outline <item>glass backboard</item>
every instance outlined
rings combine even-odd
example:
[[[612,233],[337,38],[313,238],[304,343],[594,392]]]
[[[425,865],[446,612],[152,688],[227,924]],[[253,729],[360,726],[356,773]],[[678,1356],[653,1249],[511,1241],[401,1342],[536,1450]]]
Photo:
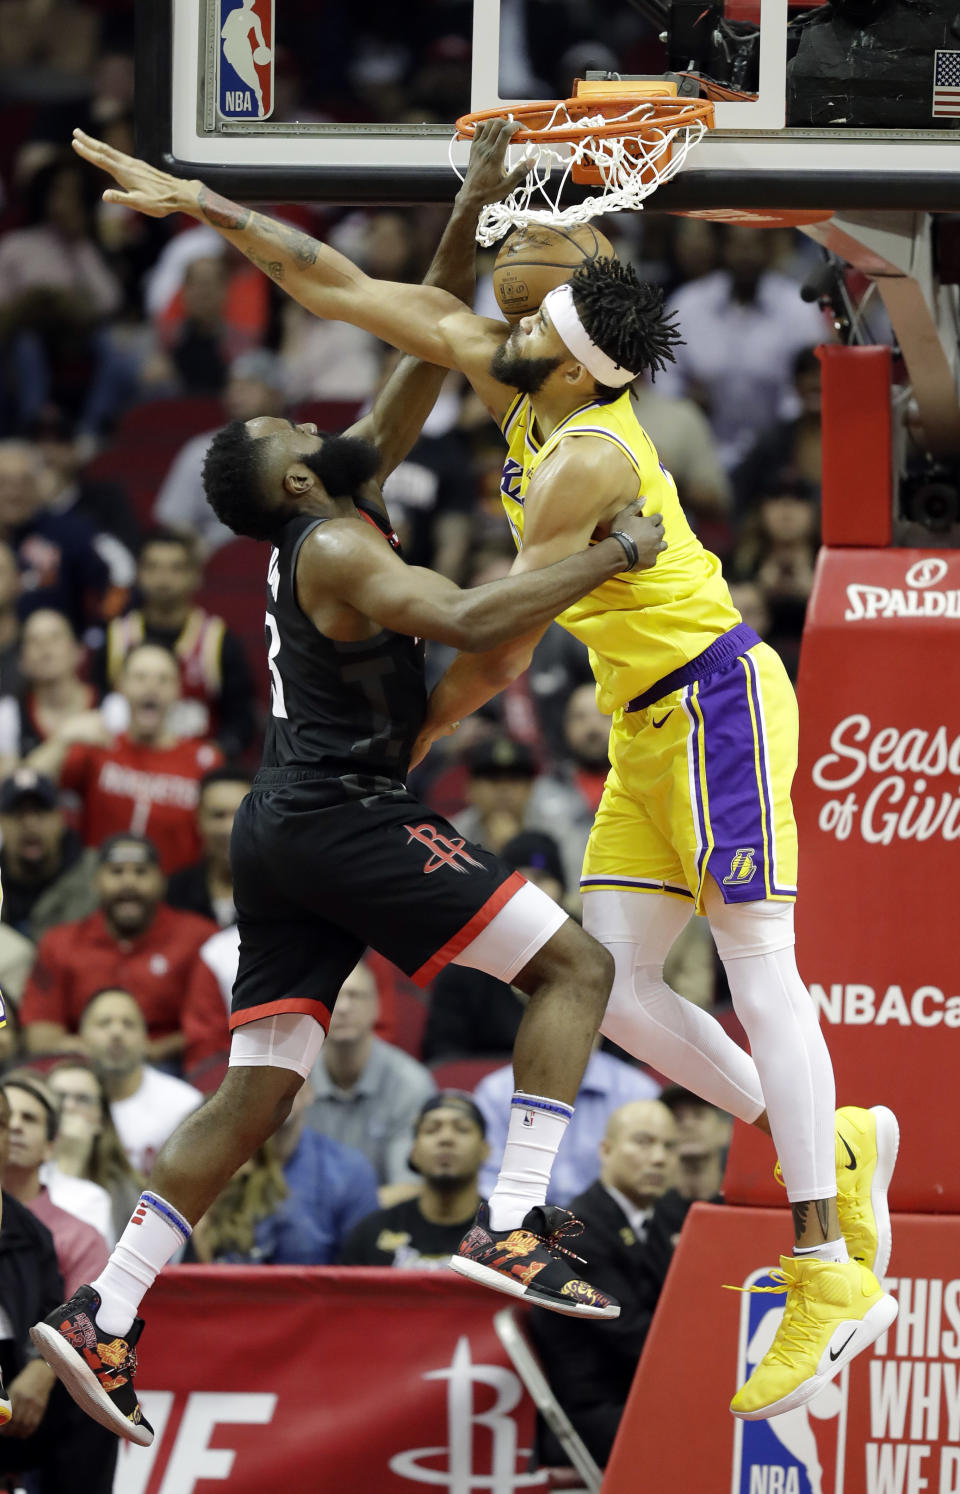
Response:
[[[330,0],[155,0],[137,6],[137,147],[150,159],[183,175],[198,175],[231,195],[248,199],[377,203],[451,200],[458,185],[448,159],[453,120],[463,112],[570,94],[574,77],[598,70],[633,76],[707,74],[730,94],[716,104],[716,129],[692,152],[684,169],[649,201],[653,209],[960,209],[960,38],[950,33],[957,7],[934,0],[920,9],[906,0],[835,0],[827,7],[780,0],[672,0],[414,0],[368,0],[360,7]],[[455,160],[464,165],[469,146],[454,145]]]

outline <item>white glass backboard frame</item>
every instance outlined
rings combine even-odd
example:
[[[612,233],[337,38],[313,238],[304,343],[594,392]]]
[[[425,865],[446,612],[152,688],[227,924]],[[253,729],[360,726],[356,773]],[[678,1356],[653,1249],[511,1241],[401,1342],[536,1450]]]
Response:
[[[327,125],[218,120],[203,78],[217,76],[206,0],[153,0],[137,7],[138,35],[137,113],[138,148],[151,159],[182,175],[200,176],[233,195],[267,201],[289,198],[347,203],[450,201],[458,186],[448,162],[449,126]],[[717,126],[692,153],[684,171],[650,200],[649,207],[682,210],[719,207],[960,209],[960,134],[954,132],[785,129],[787,0],[762,0],[759,87],[757,101],[717,104]],[[471,96],[471,109],[504,108],[520,101],[499,98],[500,0],[475,0]],[[454,144],[455,159],[463,166],[469,153],[466,141]]]

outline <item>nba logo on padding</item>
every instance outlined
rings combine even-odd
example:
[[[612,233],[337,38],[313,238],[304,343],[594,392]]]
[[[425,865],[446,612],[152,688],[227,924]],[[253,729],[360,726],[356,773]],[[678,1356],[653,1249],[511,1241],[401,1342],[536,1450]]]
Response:
[[[219,0],[219,38],[218,109],[221,117],[231,119],[266,119],[273,111],[274,57],[274,0]]]
[[[838,1379],[826,1385],[809,1404],[765,1421],[735,1420],[733,1470],[730,1494],[842,1494],[848,1394],[848,1373],[846,1369]],[[786,1295],[746,1292],[742,1296],[736,1383],[731,1392],[744,1383],[770,1346],[782,1318]],[[766,1267],[749,1274],[742,1286],[777,1286]]]

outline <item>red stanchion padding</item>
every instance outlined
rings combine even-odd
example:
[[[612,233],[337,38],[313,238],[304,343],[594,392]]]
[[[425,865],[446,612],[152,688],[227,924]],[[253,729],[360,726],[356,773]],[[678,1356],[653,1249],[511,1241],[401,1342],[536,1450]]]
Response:
[[[960,552],[888,549],[822,551],[808,612],[799,672],[800,756],[794,791],[800,842],[797,951],[799,969],[812,994],[833,1056],[839,1105],[888,1105],[901,1119],[901,1149],[891,1195],[896,1209],[960,1212],[960,1127],[956,1123],[960,1037]],[[738,1125],[728,1165],[725,1196],[734,1202],[782,1202],[785,1194],[773,1181],[770,1139]]]
[[[788,1211],[695,1205],[687,1220],[649,1333],[602,1486],[604,1494],[795,1494],[960,1494],[960,1218],[902,1215],[894,1218],[894,1248],[886,1285],[901,1304],[897,1323],[806,1406],[768,1421],[741,1422],[729,1412],[729,1400],[770,1345],[782,1313],[784,1296],[723,1290],[724,1284],[742,1287],[772,1285],[768,1273],[792,1239]]]
[[[822,366],[822,534],[824,545],[889,546],[892,533],[891,358],[888,347],[847,347],[826,344],[816,350]]]
[[[457,1491],[547,1488],[546,1475],[529,1474],[534,1409],[496,1336],[492,1320],[508,1299],[466,1283],[449,1271],[215,1266],[164,1270],[149,1297],[137,1388],[157,1437],[149,1450],[121,1443],[114,1494],[203,1494],[221,1488],[233,1494],[426,1494],[439,1488]]]

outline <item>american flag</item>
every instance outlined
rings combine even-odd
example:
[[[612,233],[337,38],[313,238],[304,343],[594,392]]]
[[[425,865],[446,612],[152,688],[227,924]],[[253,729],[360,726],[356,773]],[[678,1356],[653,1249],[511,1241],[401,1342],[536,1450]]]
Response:
[[[960,50],[936,50],[935,54],[932,111],[933,116],[960,116]]]

